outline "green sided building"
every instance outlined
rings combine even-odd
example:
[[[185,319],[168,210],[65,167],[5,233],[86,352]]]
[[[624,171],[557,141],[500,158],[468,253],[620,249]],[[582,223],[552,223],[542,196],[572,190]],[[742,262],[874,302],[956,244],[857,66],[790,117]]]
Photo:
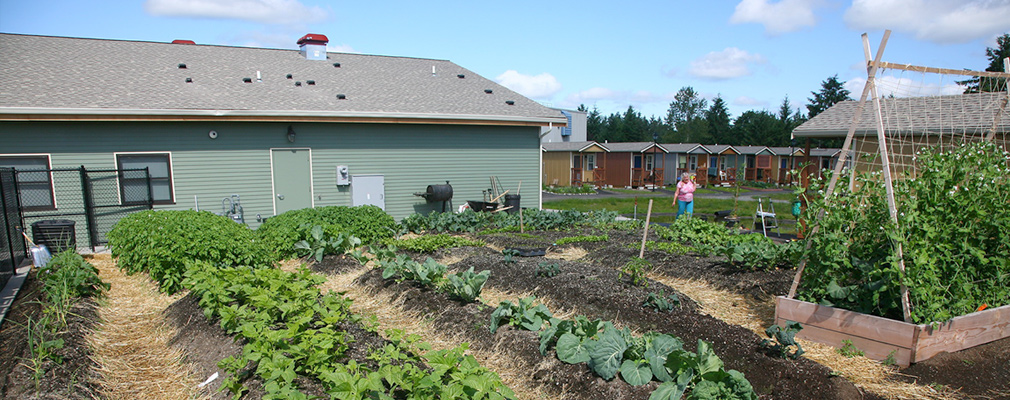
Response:
[[[470,200],[482,200],[493,175],[514,195],[522,181],[521,207],[540,207],[540,127],[564,125],[567,119],[558,111],[543,106],[451,62],[442,60],[326,52],[327,37],[310,33],[297,41],[301,50],[291,50],[201,45],[179,40],[166,43],[0,34],[0,166],[41,170],[85,167],[90,170],[148,168],[151,183],[120,173],[107,183],[117,188],[121,203],[130,203],[132,186],[149,186],[155,209],[199,209],[219,212],[239,196],[246,223],[255,228],[265,218],[293,209],[335,205],[378,205],[398,220],[410,214],[441,210],[444,204],[415,195],[431,185],[451,183],[455,208]],[[64,187],[49,174],[21,174],[22,208],[58,216],[63,198],[81,187]]]

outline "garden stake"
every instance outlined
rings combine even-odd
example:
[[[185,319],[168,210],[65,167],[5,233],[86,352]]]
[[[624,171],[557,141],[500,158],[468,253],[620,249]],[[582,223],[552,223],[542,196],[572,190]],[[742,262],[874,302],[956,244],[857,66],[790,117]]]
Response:
[[[648,232],[650,217],[651,219],[651,214],[653,199],[650,199],[649,202],[646,220],[644,230],[642,242],[640,250],[639,258],[644,258],[644,252],[646,244],[646,240]]]

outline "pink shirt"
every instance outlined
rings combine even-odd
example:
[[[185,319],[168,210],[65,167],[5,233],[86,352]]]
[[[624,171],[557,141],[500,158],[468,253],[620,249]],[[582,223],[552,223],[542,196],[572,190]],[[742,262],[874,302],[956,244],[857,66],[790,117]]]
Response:
[[[696,186],[693,181],[680,181],[677,185],[679,192],[679,200],[682,201],[689,202],[693,201],[693,193],[695,192]]]

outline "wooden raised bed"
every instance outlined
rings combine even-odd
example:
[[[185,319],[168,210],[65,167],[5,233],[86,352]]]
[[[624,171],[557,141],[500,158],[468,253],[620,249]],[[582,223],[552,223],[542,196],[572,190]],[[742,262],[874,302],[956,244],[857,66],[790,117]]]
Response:
[[[803,327],[796,337],[841,348],[843,340],[850,340],[855,347],[864,352],[867,358],[884,361],[894,351],[893,360],[902,367],[928,359],[942,352],[958,351],[1010,336],[1010,305],[959,316],[935,327],[928,324],[917,325],[904,322],[811,303],[780,296],[776,299],[775,323],[783,327],[788,320],[801,323]]]

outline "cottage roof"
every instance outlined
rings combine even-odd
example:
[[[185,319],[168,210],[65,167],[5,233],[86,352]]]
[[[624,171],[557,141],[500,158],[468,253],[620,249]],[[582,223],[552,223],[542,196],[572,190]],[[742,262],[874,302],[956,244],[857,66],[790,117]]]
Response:
[[[775,155],[783,156],[794,155],[802,155],[804,150],[802,147],[769,147],[768,149]]]
[[[841,149],[835,148],[812,148],[810,151],[810,156],[817,157],[834,157],[838,155],[841,151]]]
[[[0,119],[34,118],[103,119],[223,119],[333,121],[445,122],[483,124],[528,125],[566,124],[565,116],[458,65],[446,60],[326,52],[326,60],[309,60],[296,49],[291,50],[6,34],[0,36]]]
[[[730,145],[721,145],[715,144],[717,145],[703,145],[710,153],[715,154],[721,154],[727,150],[730,150],[738,154],[740,154],[738,150],[734,147]]]
[[[733,146],[741,155],[756,155],[765,152],[769,154],[772,154],[771,150],[765,146]]]
[[[702,145],[698,143],[671,143],[669,144],[661,144],[668,152],[673,153],[689,153],[697,149],[703,149],[707,152],[709,151]]]
[[[653,142],[614,142],[603,144],[608,148],[610,152],[645,152],[649,150],[654,146],[665,153],[669,152],[664,146]]]
[[[980,133],[995,127],[998,132],[1010,132],[1010,112],[996,112],[1000,105],[1000,100],[1007,97],[1007,93],[999,92],[925,97],[884,98],[880,100],[886,127],[897,132],[917,134],[930,133]],[[803,137],[843,137],[847,135],[858,106],[858,101],[844,101],[836,104],[802,124],[793,131],[794,136]],[[855,135],[876,135],[876,104],[872,101],[867,101],[860,119],[856,126]],[[998,115],[999,120],[993,119]]]
[[[580,141],[578,142],[557,142],[543,143],[542,146],[545,151],[552,152],[556,151],[559,152],[581,152],[593,146],[598,146],[608,152],[609,148],[595,141]]]

